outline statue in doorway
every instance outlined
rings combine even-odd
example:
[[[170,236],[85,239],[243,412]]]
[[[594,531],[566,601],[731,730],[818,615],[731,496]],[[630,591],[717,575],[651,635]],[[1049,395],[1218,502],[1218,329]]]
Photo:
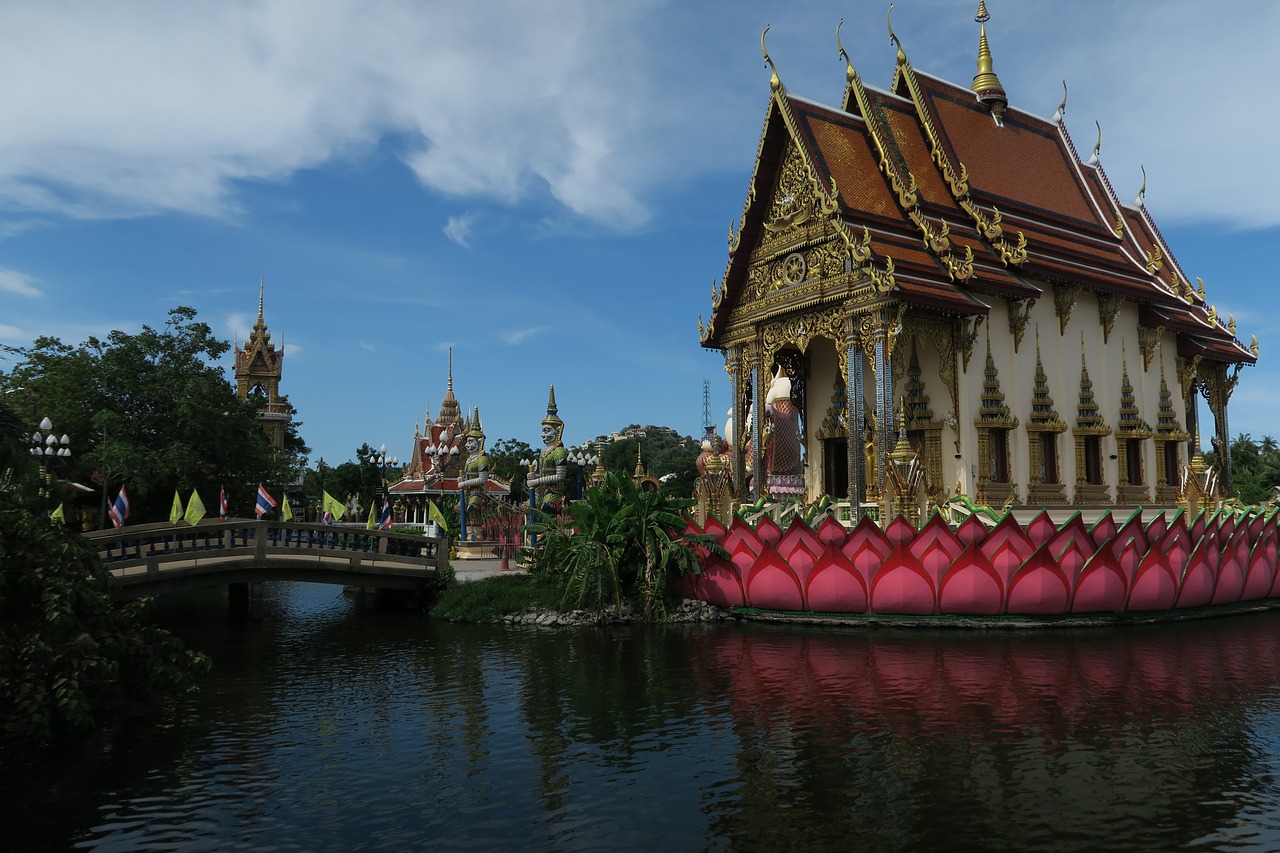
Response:
[[[791,381],[779,367],[770,385],[765,401],[768,435],[765,442],[766,484],[769,495],[776,498],[799,497],[803,494],[802,456],[799,423],[799,414],[791,399]]]

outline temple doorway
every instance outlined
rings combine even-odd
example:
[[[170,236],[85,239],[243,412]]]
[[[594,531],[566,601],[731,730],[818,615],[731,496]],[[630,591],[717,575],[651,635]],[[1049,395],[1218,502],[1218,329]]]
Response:
[[[846,437],[824,439],[823,446],[824,474],[823,481],[825,494],[837,500],[845,500],[848,496],[849,485],[848,474],[848,443]]]

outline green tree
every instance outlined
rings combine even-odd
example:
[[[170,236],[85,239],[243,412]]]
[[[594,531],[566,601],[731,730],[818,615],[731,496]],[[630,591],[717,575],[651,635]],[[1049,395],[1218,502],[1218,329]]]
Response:
[[[144,622],[145,601],[115,607],[109,599],[109,579],[97,556],[82,537],[32,514],[12,492],[0,490],[0,697],[0,745],[35,745],[91,729],[109,715],[144,708],[158,696],[195,688],[195,676],[209,665],[203,655],[185,650],[180,641]]]
[[[511,501],[519,503],[528,499],[525,485],[527,474],[527,467],[519,463],[525,459],[532,460],[537,458],[537,452],[526,442],[514,439],[500,439],[488,452],[493,473],[499,478],[511,484]]]
[[[230,344],[216,338],[190,307],[172,309],[161,330],[145,325],[134,335],[116,329],[103,340],[92,337],[74,348],[55,338],[41,337],[26,349],[5,348],[14,358],[13,370],[0,376],[0,390],[23,422],[34,425],[47,415],[58,432],[73,436],[73,469],[67,475],[99,480],[110,492],[127,485],[135,519],[157,521],[167,518],[173,491],[198,489],[207,502],[225,486],[233,514],[252,513],[254,484],[289,482],[307,450],[293,423],[287,435],[284,455],[275,453],[259,427],[255,400],[240,401],[217,360],[227,353]]]

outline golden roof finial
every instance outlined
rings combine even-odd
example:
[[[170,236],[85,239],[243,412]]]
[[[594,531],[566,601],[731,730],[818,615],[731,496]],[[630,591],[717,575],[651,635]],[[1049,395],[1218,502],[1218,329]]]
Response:
[[[1197,277],[1198,287],[1197,294],[1202,302],[1206,299],[1206,289],[1204,281],[1201,277]]]
[[[974,20],[980,24],[980,41],[977,62],[977,73],[973,79],[971,88],[981,102],[986,103],[999,125],[1004,110],[1007,105],[1007,96],[993,68],[993,61],[985,30],[985,22],[991,18],[985,7],[985,0],[979,0],[978,10]]]
[[[1250,350],[1251,353],[1256,359],[1259,355],[1259,346],[1256,335],[1251,335]]]
[[[1134,202],[1135,206],[1140,208],[1144,206],[1144,202],[1147,182],[1147,177],[1144,166],[1140,165],[1143,177],[1142,185]]]
[[[265,276],[260,277],[260,291],[259,306],[258,323],[263,325],[264,319],[264,298]]]
[[[447,388],[447,393],[453,393],[452,360],[452,349],[451,345],[448,349],[448,365]]]
[[[889,35],[891,41],[897,48],[897,61],[900,65],[905,59],[905,53],[898,38],[892,28],[891,19],[891,15],[894,4],[891,2],[886,17],[886,22]]]
[[[763,58],[771,70],[771,77],[770,82],[771,90],[777,91],[781,88],[781,84],[776,67],[769,55],[765,43],[765,37],[772,25],[767,25],[761,35],[761,46]]]
[[[846,61],[846,84],[851,85],[856,76],[856,72],[849,56],[842,44],[840,32],[844,22],[844,18],[841,18],[836,29],[836,35],[839,57]]]

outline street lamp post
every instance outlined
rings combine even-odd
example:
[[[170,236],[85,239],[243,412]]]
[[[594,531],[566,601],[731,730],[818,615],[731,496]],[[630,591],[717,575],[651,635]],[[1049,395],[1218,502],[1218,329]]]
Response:
[[[53,467],[57,459],[67,460],[71,455],[69,436],[65,433],[59,438],[54,431],[52,421],[46,416],[39,424],[39,430],[32,433],[30,453],[37,459],[41,466],[41,484],[40,491],[42,514],[48,515],[48,500],[53,477]]]
[[[431,460],[435,479],[433,482],[443,481],[445,467],[449,464],[451,460],[456,460],[459,454],[459,448],[453,441],[452,436],[447,432],[441,434],[439,445],[429,442],[423,449],[424,456]],[[424,491],[430,484],[426,479],[425,466],[424,465]],[[429,495],[424,495],[424,499],[430,503],[431,499]]]
[[[365,461],[375,466],[378,472],[378,487],[382,489],[384,495],[388,495],[386,484],[386,470],[387,466],[396,467],[399,463],[398,457],[387,455],[387,444],[382,443],[377,451],[373,451]],[[378,489],[375,487],[374,499],[376,503]]]

